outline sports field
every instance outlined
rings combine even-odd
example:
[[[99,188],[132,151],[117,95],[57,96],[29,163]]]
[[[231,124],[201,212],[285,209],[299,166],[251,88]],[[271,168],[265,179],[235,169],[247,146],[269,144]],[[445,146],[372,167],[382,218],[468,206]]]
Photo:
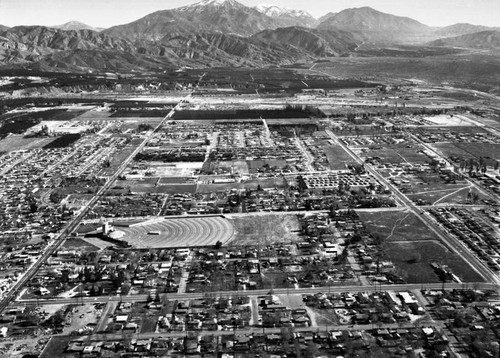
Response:
[[[234,234],[234,227],[228,220],[222,217],[204,217],[194,218],[168,218],[141,223],[126,227],[116,225],[116,231],[113,233],[116,238],[126,241],[135,248],[164,248],[193,247],[215,245],[218,240],[223,244],[231,240]]]

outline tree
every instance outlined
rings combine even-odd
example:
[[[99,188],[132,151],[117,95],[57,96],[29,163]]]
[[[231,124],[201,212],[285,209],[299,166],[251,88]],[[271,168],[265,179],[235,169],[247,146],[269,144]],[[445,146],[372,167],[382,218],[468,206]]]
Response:
[[[476,192],[469,192],[468,197],[471,203],[472,204],[478,203],[477,202],[479,198],[479,194]]]
[[[146,300],[148,303],[153,302],[154,298],[151,291],[149,291],[148,295]]]
[[[412,264],[417,263],[421,261],[421,254],[419,252],[415,252],[410,259],[407,260],[407,263]]]
[[[36,213],[38,210],[38,206],[36,202],[34,201],[30,203],[30,213]]]
[[[47,321],[48,325],[54,328],[61,326],[65,323],[65,318],[64,314],[62,310],[59,310],[50,317]]]
[[[292,335],[288,327],[282,327],[280,328],[281,332],[282,342],[282,347],[285,353],[288,353],[290,349],[290,342],[293,336]]]
[[[414,321],[413,321],[412,325],[415,327],[436,326],[435,325],[435,323],[428,312]]]
[[[40,322],[40,318],[36,312],[33,311],[22,314],[20,317],[20,321],[22,321],[22,324],[28,326],[37,326]]]

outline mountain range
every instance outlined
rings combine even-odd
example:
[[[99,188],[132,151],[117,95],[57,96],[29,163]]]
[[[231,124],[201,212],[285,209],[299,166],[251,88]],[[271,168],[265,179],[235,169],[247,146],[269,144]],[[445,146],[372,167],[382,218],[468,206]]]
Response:
[[[185,65],[202,67],[209,66],[260,66],[292,63],[299,60],[338,56],[355,56],[357,48],[362,45],[384,46],[398,44],[423,44],[435,46],[498,48],[498,29],[466,24],[458,24],[438,29],[430,27],[410,18],[391,15],[367,7],[348,9],[316,19],[306,12],[269,6],[248,7],[234,0],[203,0],[199,3],[170,10],[158,11],[132,22],[102,30],[77,22],[71,22],[55,27],[31,26],[0,27],[0,67],[30,67],[44,70],[83,71],[90,69],[123,71],[145,69],[163,69]],[[473,39],[480,40],[480,47]]]
[[[104,30],[104,28],[96,28],[83,23],[78,21],[70,21],[61,25],[51,26],[51,27],[63,30],[88,30],[99,31],[97,32]]]
[[[396,16],[380,12],[369,7],[363,7],[355,9],[347,9],[331,16],[319,24],[318,28],[325,30],[338,29],[346,31],[356,35],[363,41],[378,42],[413,42],[428,39],[429,35],[432,31],[431,28],[415,20],[405,17]]]
[[[439,39],[430,43],[436,46],[442,46],[463,47],[467,48],[496,49],[500,49],[500,31],[487,31],[489,30],[472,33],[467,33],[463,35],[455,37]]]

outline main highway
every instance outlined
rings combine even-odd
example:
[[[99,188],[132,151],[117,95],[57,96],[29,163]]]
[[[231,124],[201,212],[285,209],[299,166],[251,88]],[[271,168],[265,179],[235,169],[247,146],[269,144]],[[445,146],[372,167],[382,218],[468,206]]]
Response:
[[[230,291],[213,291],[189,293],[172,293],[160,294],[160,298],[171,300],[178,300],[201,299],[208,296],[215,297],[229,297],[244,294],[250,296],[262,296],[270,294],[279,295],[301,294],[332,293],[348,292],[352,293],[382,291],[411,291],[424,289],[431,290],[441,290],[443,286],[447,289],[457,289],[472,288],[486,290],[495,290],[498,288],[496,284],[481,282],[475,283],[444,283],[400,284],[363,286],[359,285],[339,286],[306,287],[302,288],[281,288],[254,290]],[[60,304],[104,303],[111,302],[144,302],[148,299],[148,294],[143,294],[139,295],[121,295],[86,297],[54,298],[20,299],[16,301],[18,304],[25,305]]]

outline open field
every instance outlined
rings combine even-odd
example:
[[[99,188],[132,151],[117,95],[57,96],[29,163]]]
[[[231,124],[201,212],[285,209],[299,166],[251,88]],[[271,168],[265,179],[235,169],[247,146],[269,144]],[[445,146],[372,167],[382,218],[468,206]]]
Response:
[[[409,283],[425,283],[440,282],[439,278],[436,274],[431,266],[432,263],[447,265],[454,274],[463,282],[479,282],[484,280],[472,268],[469,264],[462,259],[456,254],[448,250],[442,245],[435,241],[422,241],[414,242],[408,241],[406,242],[393,242],[388,245],[383,255],[393,262],[399,275]]]
[[[477,158],[483,157],[487,157],[498,160],[500,159],[500,143],[456,143],[455,146],[459,148],[468,153],[469,153]]]
[[[234,189],[251,189],[256,190],[259,185],[262,189],[268,188],[283,187],[285,184],[285,180],[282,178],[276,177],[278,178],[272,178],[256,180],[249,180],[239,183],[208,184],[199,184],[196,192],[203,193],[208,193],[213,192],[224,191]]]
[[[157,220],[146,222],[128,227],[119,226],[115,222],[116,230],[114,233],[118,239],[125,241],[134,247],[139,248],[190,247],[215,245],[218,240],[224,244],[230,241],[234,233],[234,228],[230,221],[222,217],[216,217],[184,218],[161,218]]]
[[[106,176],[107,175],[112,175],[116,170],[123,162],[127,158],[129,157],[134,150],[134,148],[132,147],[127,146],[127,147],[118,150],[110,156],[109,161],[109,167],[106,167],[101,170],[100,175]]]
[[[95,251],[99,250],[99,247],[90,243],[87,239],[77,238],[67,238],[63,244],[63,248],[67,250],[86,251]],[[106,246],[111,246],[108,242]]]
[[[404,194],[410,199],[416,203],[421,203],[429,205],[434,204],[442,204],[446,203],[453,204],[472,204],[469,199],[468,195],[471,190],[470,186],[462,184],[446,184],[446,186],[440,185],[427,185],[422,187],[422,191],[409,194]],[[478,201],[482,199],[486,199],[488,198],[479,192],[473,191],[478,194]]]
[[[125,188],[126,190],[130,189],[131,193],[153,193],[166,194],[189,193],[195,193],[197,189],[197,185],[193,183],[186,183],[185,178],[181,178],[185,180],[182,182],[162,182],[162,178],[146,178],[142,179],[132,179],[116,181],[120,188],[121,187]]]
[[[44,350],[42,354],[41,353],[40,358],[51,358],[59,356],[61,352],[63,352],[67,346],[71,339],[71,337],[67,336],[54,336],[49,342],[47,346]]]
[[[203,162],[188,162],[166,163],[153,162],[151,163],[147,163],[149,169],[155,171],[155,176],[164,177],[170,177],[174,176],[185,177],[189,177],[193,175],[195,171],[201,169],[203,165]]]
[[[354,164],[356,163],[352,158],[343,148],[338,145],[332,145],[324,147],[325,154],[326,154],[330,169],[335,170],[342,170],[346,169],[348,165]]]
[[[430,161],[430,158],[426,155],[422,153],[423,148],[418,145],[396,144],[397,145],[373,146],[364,150],[362,156],[371,157],[378,157],[380,162],[395,164],[409,163],[416,164],[424,164]],[[359,150],[355,151],[359,153]]]
[[[11,135],[7,137],[0,140],[0,152],[7,152],[19,150],[24,149],[26,150],[31,149],[42,148],[54,140],[55,138],[51,137],[47,138],[48,137],[42,138],[25,138],[20,135]]]
[[[438,143],[433,145],[442,152],[442,153],[450,158],[455,158],[458,160],[464,160],[473,159],[477,160],[482,157],[486,159],[486,164],[491,166],[495,164],[493,160],[500,160],[500,144],[496,143]]]
[[[360,211],[358,214],[368,231],[375,237],[381,237],[385,242],[400,241],[411,241],[434,240],[438,240],[438,237],[431,231],[427,227],[415,214],[405,211],[396,211],[374,212]]]
[[[435,124],[435,125],[446,126],[467,126],[472,124],[466,117],[460,116],[440,115],[435,116],[425,117],[424,118],[424,119]]]
[[[268,213],[265,215],[259,215],[233,216],[229,218],[234,227],[235,232],[234,237],[230,242],[231,245],[271,245],[274,243],[295,242],[300,240],[299,232],[300,228],[296,215],[290,214],[274,214]]]
[[[437,236],[414,214],[403,211],[396,211],[392,212],[357,212],[367,229],[373,236],[383,239],[381,247],[383,257],[390,260],[395,264],[397,272],[404,280],[410,283],[433,282],[441,282],[431,266],[433,262],[448,266],[455,275],[464,282],[475,282],[482,281],[481,277],[462,259],[442,244]]]

